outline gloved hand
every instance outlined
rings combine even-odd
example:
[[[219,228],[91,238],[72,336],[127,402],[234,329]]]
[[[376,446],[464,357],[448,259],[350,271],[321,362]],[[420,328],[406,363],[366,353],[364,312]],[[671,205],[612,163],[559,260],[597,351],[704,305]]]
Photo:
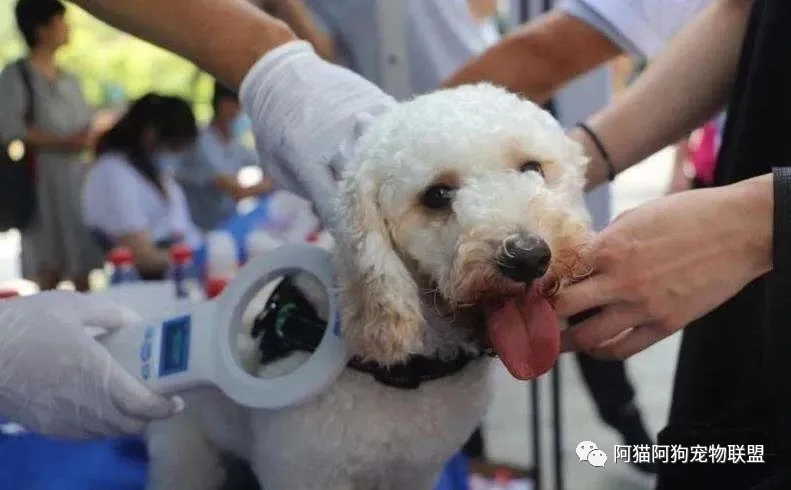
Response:
[[[128,326],[141,320],[135,312],[96,297],[62,290],[0,301],[0,414],[34,432],[57,437],[82,438],[109,436],[141,432],[149,421],[170,416],[181,410],[183,403],[180,398],[168,399],[153,393],[126,372],[91,335],[88,330],[98,328],[107,331]]]
[[[239,93],[242,106],[251,120],[265,174],[273,180],[278,188],[288,190],[312,201],[315,205],[319,216],[326,225],[331,226],[336,181],[353,155],[357,140],[370,122],[396,105],[396,101],[371,82],[351,71],[322,59],[306,41],[291,41],[267,53],[250,70],[242,82]]]

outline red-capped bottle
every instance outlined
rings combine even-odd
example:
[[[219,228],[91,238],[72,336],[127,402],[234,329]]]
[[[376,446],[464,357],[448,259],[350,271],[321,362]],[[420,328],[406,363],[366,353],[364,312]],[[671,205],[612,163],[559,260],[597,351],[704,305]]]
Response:
[[[195,275],[195,269],[192,258],[192,251],[190,247],[183,243],[179,243],[171,246],[169,252],[170,267],[169,268],[168,278],[174,282],[175,296],[180,299],[195,299],[197,284],[197,278]]]
[[[228,282],[225,278],[209,278],[206,283],[205,292],[207,299],[211,299],[217,297],[222,293],[226,286]]]
[[[506,468],[497,468],[494,473],[493,485],[491,487],[492,490],[507,490],[512,480],[512,475],[511,471]]]
[[[134,265],[134,257],[131,248],[126,246],[120,246],[112,249],[108,254],[107,259],[112,268],[110,279],[110,284],[113,285],[124,283],[139,281],[140,277]]]

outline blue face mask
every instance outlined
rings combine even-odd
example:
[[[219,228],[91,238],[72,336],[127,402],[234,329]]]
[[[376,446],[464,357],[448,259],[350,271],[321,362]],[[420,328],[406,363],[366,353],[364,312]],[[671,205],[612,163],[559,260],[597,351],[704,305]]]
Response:
[[[248,116],[243,113],[239,113],[234,119],[231,124],[230,130],[233,138],[238,138],[242,136],[248,132],[251,127],[251,122]]]
[[[157,169],[161,173],[173,173],[179,165],[182,157],[181,153],[171,152],[159,152],[154,157],[154,163]]]

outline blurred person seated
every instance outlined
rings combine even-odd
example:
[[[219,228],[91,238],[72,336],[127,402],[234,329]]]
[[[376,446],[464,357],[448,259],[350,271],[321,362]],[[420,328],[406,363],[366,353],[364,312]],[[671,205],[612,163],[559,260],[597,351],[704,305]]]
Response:
[[[105,250],[118,245],[127,245],[133,250],[136,267],[144,279],[154,280],[163,278],[168,266],[168,248],[172,243],[183,242],[194,249],[200,245],[201,235],[191,219],[189,209],[182,190],[173,176],[173,166],[179,162],[185,150],[195,142],[198,131],[193,113],[187,102],[179,98],[148,93],[133,103],[128,110],[108,132],[101,137],[97,145],[97,159],[87,176],[82,196],[82,206],[85,223]]]
[[[212,100],[213,118],[209,124],[200,131],[196,143],[175,168],[175,178],[183,187],[192,218],[197,226],[206,231],[216,229],[235,214],[237,202],[245,198],[262,196],[271,193],[273,186],[272,182],[265,177],[253,186],[243,186],[237,175],[242,168],[260,165],[258,157],[253,150],[244,146],[239,138],[249,131],[250,121],[242,111],[236,93],[216,82]]]

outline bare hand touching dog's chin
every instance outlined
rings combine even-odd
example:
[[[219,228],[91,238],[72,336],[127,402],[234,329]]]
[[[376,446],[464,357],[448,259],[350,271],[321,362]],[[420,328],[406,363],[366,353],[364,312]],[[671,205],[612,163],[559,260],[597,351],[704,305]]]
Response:
[[[593,240],[583,253],[582,260],[593,267],[594,274],[561,290],[553,302],[559,316],[564,319],[595,308],[597,313],[562,333],[563,350],[588,351],[598,357],[623,359],[643,350],[668,336],[727,301],[750,282],[771,270],[772,215],[773,211],[772,178],[770,174],[720,188],[690,191],[659,199],[623,214]]]

